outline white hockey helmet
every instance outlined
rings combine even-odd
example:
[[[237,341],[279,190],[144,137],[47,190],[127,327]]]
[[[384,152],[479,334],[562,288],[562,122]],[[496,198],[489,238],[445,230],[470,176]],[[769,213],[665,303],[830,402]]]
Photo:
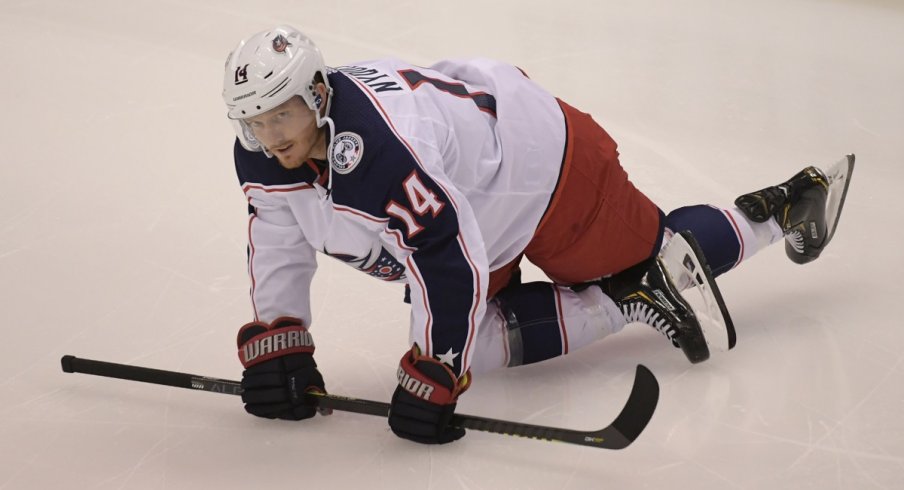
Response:
[[[266,151],[253,135],[252,131],[242,120],[268,111],[298,94],[316,114],[317,126],[321,127],[326,122],[320,116],[318,108],[326,102],[328,115],[332,91],[329,85],[326,68],[320,51],[311,39],[293,27],[282,25],[256,34],[240,42],[227,58],[225,68],[223,97],[228,109],[228,118],[232,120],[237,135],[243,147],[250,151]],[[323,100],[315,90],[315,76],[318,72],[327,88],[327,100]]]

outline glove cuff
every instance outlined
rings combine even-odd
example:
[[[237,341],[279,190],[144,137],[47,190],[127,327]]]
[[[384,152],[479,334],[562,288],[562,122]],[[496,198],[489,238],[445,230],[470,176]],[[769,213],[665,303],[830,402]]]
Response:
[[[246,369],[252,366],[274,358],[290,354],[302,353],[313,354],[315,347],[311,336],[300,320],[282,317],[269,324],[258,322],[252,322],[245,325],[240,329],[238,336],[239,341],[238,358]]]
[[[420,354],[420,349],[415,345],[401,359],[397,374],[400,387],[415,397],[436,405],[448,405],[456,403],[458,396],[469,388],[471,379],[469,371],[459,379],[449,367],[435,359]]]

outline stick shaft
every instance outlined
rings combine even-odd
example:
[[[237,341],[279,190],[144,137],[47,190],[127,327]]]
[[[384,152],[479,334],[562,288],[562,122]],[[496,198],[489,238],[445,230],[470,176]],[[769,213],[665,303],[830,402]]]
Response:
[[[69,373],[80,373],[171,386],[234,395],[240,395],[242,390],[239,382],[171,371],[79,358],[67,354],[61,360],[63,371]]]
[[[616,421],[599,431],[582,431],[542,426],[461,414],[454,414],[449,424],[457,427],[494,433],[570,443],[608,449],[621,449],[631,444],[647,424],[656,406],[659,390],[654,376],[644,367],[638,366],[634,386],[628,401]],[[232,395],[242,395],[241,382],[164,370],[86,359],[66,355],[61,358],[62,370],[68,373],[80,373]],[[329,394],[307,393],[305,399],[320,409],[330,409],[384,417],[388,417],[390,408],[388,403]]]

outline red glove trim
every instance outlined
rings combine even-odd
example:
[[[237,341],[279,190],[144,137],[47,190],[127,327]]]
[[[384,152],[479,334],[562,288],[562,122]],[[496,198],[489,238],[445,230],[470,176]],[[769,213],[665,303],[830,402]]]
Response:
[[[313,340],[306,328],[300,325],[284,327],[270,329],[253,337],[240,346],[238,350],[238,356],[244,367],[246,368],[271,359],[289,354],[300,353],[308,353],[313,354],[314,350]]]
[[[421,355],[418,347],[414,346],[401,359],[397,374],[399,383],[401,387],[416,397],[423,399],[430,403],[438,405],[448,405],[456,402],[458,396],[470,386],[470,372],[458,379],[449,367],[435,359]],[[438,380],[426,375],[416,366],[420,363],[431,363],[442,367],[442,372],[448,376],[448,380]],[[455,387],[450,390],[447,385]]]

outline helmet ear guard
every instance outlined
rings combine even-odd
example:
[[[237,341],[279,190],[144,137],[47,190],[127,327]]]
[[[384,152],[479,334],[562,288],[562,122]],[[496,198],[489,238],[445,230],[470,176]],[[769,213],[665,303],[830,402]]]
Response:
[[[316,91],[316,83],[323,82],[326,87],[326,106],[328,115],[332,91],[321,52],[312,40],[295,28],[288,26],[278,26],[270,30],[259,32],[240,42],[227,58],[224,73],[223,97],[227,107],[227,117],[232,120],[234,130],[243,147],[250,151],[266,151],[243,120],[268,111],[297,95],[301,97],[309,108],[316,112],[317,127],[322,127],[328,118],[320,116],[320,108],[324,102],[323,97]]]

